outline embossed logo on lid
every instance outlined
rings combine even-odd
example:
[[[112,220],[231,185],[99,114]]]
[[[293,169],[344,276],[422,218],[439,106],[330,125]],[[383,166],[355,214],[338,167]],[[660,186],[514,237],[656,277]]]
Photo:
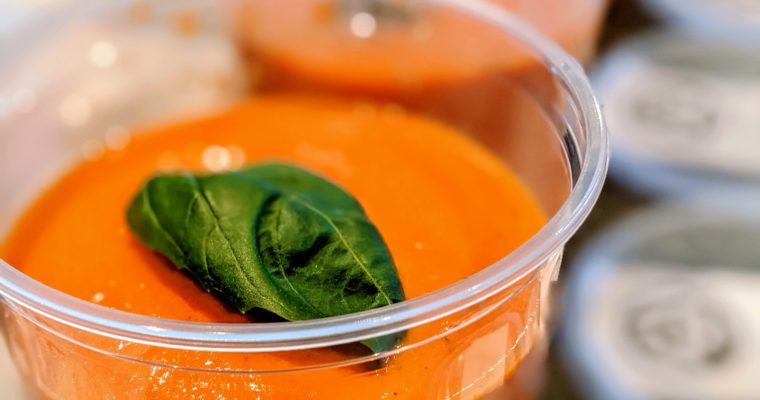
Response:
[[[698,192],[709,186],[760,185],[760,159],[756,150],[760,145],[760,83],[760,51],[716,42],[706,42],[671,32],[660,32],[644,36],[622,45],[605,58],[591,74],[608,120],[613,143],[612,171],[622,182],[642,191],[668,194]]]
[[[584,249],[577,262],[573,263],[566,294],[567,313],[562,334],[562,344],[572,371],[576,372],[587,397],[598,399],[658,398],[669,399],[741,399],[760,398],[760,383],[758,379],[760,352],[760,255],[760,203],[754,206],[754,215],[730,199],[709,205],[677,204],[653,207],[635,214],[602,233]]]
[[[760,40],[760,2],[752,0],[646,0],[644,2],[651,11],[663,17],[675,25],[696,34],[711,37],[719,37],[726,40],[741,42],[756,42]]]

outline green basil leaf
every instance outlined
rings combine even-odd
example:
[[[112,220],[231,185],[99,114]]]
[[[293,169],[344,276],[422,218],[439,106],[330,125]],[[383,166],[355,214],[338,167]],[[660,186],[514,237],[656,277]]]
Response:
[[[158,175],[149,180],[134,199],[127,212],[128,223],[135,234],[145,245],[163,254],[179,268],[189,271],[206,290],[217,292],[243,313],[259,307],[291,321],[313,319],[364,311],[402,301],[404,296],[393,260],[381,236],[356,200],[340,188],[326,180],[297,167],[283,164],[265,164],[230,173],[199,176],[185,175]],[[375,353],[394,347],[399,335],[392,336],[362,342]]]

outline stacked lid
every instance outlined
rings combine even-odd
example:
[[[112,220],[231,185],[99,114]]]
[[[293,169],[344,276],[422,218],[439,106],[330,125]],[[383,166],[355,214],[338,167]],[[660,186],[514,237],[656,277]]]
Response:
[[[755,42],[760,41],[760,2],[754,0],[646,0],[645,4],[655,13],[659,15],[671,24],[680,28],[701,36],[720,37],[730,41],[736,41]]]
[[[591,75],[605,112],[612,137],[612,175],[637,191],[659,194],[684,194],[704,191],[760,185],[760,91],[760,44],[753,46],[698,37],[685,32],[659,31],[634,38],[614,49],[602,59]]]
[[[591,77],[605,110],[613,143],[611,169],[613,177],[635,190],[650,194],[680,195],[754,186],[760,188],[760,155],[756,150],[760,144],[760,23],[760,0],[642,0],[645,5],[666,23],[658,30],[636,36],[612,49],[591,72]]]
[[[588,398],[609,400],[626,399],[760,399],[760,314],[760,203],[744,197],[721,197],[685,201],[657,206],[634,214],[609,228],[588,245],[574,263],[566,293],[566,310],[562,334],[564,352]]]
[[[612,142],[611,176],[615,181],[652,199],[666,198],[617,221],[586,244],[570,266],[563,304],[567,307],[561,333],[562,350],[585,398],[610,400],[625,399],[760,399],[760,268],[760,40],[760,0],[644,0],[645,4],[665,21],[665,26],[629,39],[609,51],[590,72],[607,119]]]

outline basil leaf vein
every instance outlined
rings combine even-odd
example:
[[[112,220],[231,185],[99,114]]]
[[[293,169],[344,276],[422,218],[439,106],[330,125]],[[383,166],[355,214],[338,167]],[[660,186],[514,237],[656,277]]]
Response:
[[[165,256],[178,268],[186,270],[207,290],[217,292],[243,314],[258,307],[292,321],[327,317],[363,311],[403,301],[404,295],[391,255],[383,239],[356,199],[331,182],[295,166],[284,164],[263,164],[238,171],[211,175],[158,175],[149,180],[134,199],[126,213],[129,226],[142,243]],[[363,341],[372,351],[379,352],[394,346],[400,335]]]

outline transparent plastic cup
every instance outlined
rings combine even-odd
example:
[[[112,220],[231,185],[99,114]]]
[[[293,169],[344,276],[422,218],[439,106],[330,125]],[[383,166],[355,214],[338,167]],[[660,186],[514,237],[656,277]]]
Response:
[[[49,182],[76,162],[125,145],[135,128],[214,111],[245,96],[289,92],[305,92],[371,102],[391,110],[419,113],[457,127],[497,154],[530,188],[551,219],[531,239],[479,273],[427,295],[371,311],[314,321],[247,324],[203,324],[159,319],[105,308],[67,295],[39,283],[0,260],[0,298],[4,317],[2,330],[17,368],[34,394],[53,399],[234,398],[431,399],[530,398],[539,389],[551,282],[556,278],[563,247],[588,214],[601,189],[607,166],[607,139],[600,111],[581,67],[559,47],[496,5],[470,0],[431,0],[415,2],[384,2],[385,11],[405,13],[401,24],[343,2],[321,31],[285,18],[273,21],[282,37],[310,45],[292,48],[338,61],[348,45],[353,53],[377,58],[339,66],[351,80],[302,80],[276,85],[269,74],[278,73],[266,52],[253,53],[239,26],[245,7],[267,7],[272,2],[150,1],[67,2],[16,33],[17,42],[0,46],[0,119],[0,233],[5,233],[17,215]],[[305,363],[288,367],[256,363],[259,354],[308,353],[405,331],[401,346],[385,353],[348,355],[328,364]],[[434,33],[420,41],[409,35],[419,21]],[[357,15],[375,25],[370,35],[352,23]]]

